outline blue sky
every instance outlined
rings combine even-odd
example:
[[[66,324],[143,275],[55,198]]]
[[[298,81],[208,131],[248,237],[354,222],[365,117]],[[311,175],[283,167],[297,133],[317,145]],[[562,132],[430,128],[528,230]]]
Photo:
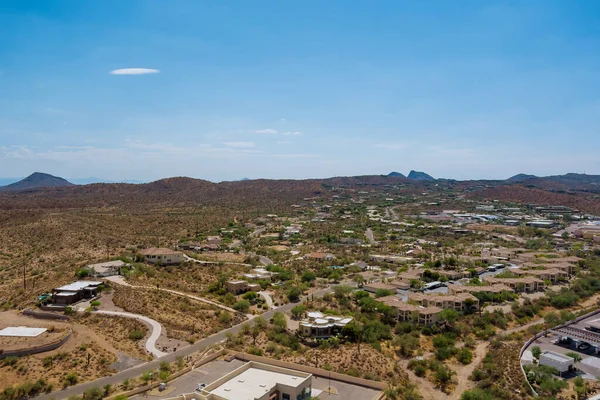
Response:
[[[505,178],[520,172],[544,175],[572,172],[600,173],[600,3],[593,1],[452,1],[159,1],[12,1],[0,1],[0,177],[22,177],[38,170],[74,179],[94,176],[110,180],[151,180],[172,176],[189,176],[217,181],[243,178],[299,178],[388,173],[393,171],[423,170],[438,178]],[[155,73],[118,75],[110,71],[133,68],[152,69]]]

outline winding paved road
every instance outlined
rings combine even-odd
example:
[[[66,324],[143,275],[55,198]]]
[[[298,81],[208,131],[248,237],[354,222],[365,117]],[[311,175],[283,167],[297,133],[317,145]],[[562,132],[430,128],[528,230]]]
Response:
[[[143,372],[155,370],[159,368],[161,361],[173,362],[179,357],[186,357],[200,350],[214,345],[226,339],[227,333],[237,334],[242,328],[244,322],[222,331],[197,342],[189,346],[155,359],[147,363],[90,382],[84,383],[64,389],[35,397],[35,399],[44,400],[56,399],[54,400],[66,399],[71,396],[76,396],[80,395],[86,390],[93,387],[103,388],[106,385],[117,385],[126,379],[132,379],[140,376]],[[267,312],[261,315],[264,320],[270,320],[276,312],[286,312],[292,309],[298,303],[290,303],[275,309]],[[317,297],[321,297],[326,294],[333,292],[333,288],[326,288],[314,293],[313,296]]]
[[[163,328],[162,328],[161,324],[154,320],[145,316],[141,315],[124,312],[112,311],[98,310],[92,312],[95,314],[102,314],[122,317],[136,319],[144,322],[148,324],[152,327],[151,335],[147,340],[145,346],[148,352],[149,352],[155,357],[162,357],[168,354],[161,351],[156,347],[156,343],[160,336]]]

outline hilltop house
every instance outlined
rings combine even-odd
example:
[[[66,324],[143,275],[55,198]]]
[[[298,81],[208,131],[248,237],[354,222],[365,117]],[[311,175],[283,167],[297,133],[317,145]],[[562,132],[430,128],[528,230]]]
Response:
[[[93,264],[88,265],[82,268],[88,271],[90,276],[95,277],[104,277],[116,275],[120,274],[120,268],[130,265],[120,260],[114,260],[116,261],[111,261]]]
[[[327,316],[319,312],[312,311],[305,314],[305,318],[299,323],[299,331],[302,335],[322,339],[331,337],[338,333],[349,323],[354,319],[352,317],[334,316],[329,315]]]
[[[331,261],[336,258],[335,257],[334,255],[330,253],[314,252],[305,256],[306,259],[314,260],[319,261]]]
[[[98,287],[103,283],[100,281],[78,281],[56,288],[52,289],[52,304],[60,306],[66,306],[77,302],[81,300],[94,298],[98,293]]]
[[[252,291],[257,292],[261,290],[261,286],[258,284],[251,284],[246,281],[242,280],[231,280],[226,283],[226,287],[227,291],[235,295],[247,292],[248,291]]]
[[[149,248],[140,251],[139,254],[144,257],[144,261],[152,264],[169,265],[179,264],[184,262],[184,253],[165,248]]]

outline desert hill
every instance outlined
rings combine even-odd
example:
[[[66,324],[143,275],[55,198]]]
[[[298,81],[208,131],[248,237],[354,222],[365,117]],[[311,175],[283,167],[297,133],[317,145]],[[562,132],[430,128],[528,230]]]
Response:
[[[4,186],[0,187],[0,191],[20,191],[43,188],[54,187],[61,187],[74,186],[72,183],[62,178],[44,173],[36,172],[18,182],[17,182]]]

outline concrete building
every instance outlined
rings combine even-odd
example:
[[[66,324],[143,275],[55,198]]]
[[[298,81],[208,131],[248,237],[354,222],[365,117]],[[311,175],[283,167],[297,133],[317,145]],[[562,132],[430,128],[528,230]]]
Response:
[[[548,280],[552,283],[564,282],[564,281],[568,280],[568,272],[563,271],[558,269],[553,268],[551,269],[511,269],[511,272],[519,276],[533,276],[543,280]]]
[[[312,311],[305,314],[305,318],[299,323],[299,331],[302,335],[310,337],[323,339],[324,338],[328,338],[337,334],[349,323],[354,319],[350,317],[325,315],[319,312]]]
[[[139,254],[143,256],[145,261],[152,264],[167,265],[172,265],[179,264],[184,262],[184,253],[165,248],[149,248],[140,251]]]
[[[56,288],[52,289],[52,305],[66,306],[82,300],[94,298],[98,293],[98,287],[104,282],[98,281],[78,281]]]
[[[248,282],[243,280],[236,280],[232,281],[228,281],[226,284],[227,291],[235,295],[237,295],[246,292],[248,289]]]
[[[479,305],[479,299],[471,294],[469,293],[460,293],[452,295],[434,294],[410,293],[408,296],[408,300],[416,303],[424,307],[435,307],[443,309],[452,309],[459,312],[467,311],[470,309],[477,309]]]
[[[312,397],[312,374],[302,372],[255,362],[248,362],[241,367],[226,375],[202,389],[200,394],[207,400],[306,400]]]
[[[389,290],[393,292],[393,293],[397,293],[398,286],[396,285],[388,284],[380,282],[373,282],[365,285],[364,284],[363,290],[364,290],[371,293],[375,293],[380,290]]]
[[[561,373],[567,372],[573,369],[575,360],[573,358],[559,353],[547,350],[542,353],[539,358],[539,364],[555,368]]]
[[[496,294],[505,292],[514,293],[514,289],[513,289],[506,285],[502,284],[489,285],[481,286],[470,286],[453,284],[449,284],[448,289],[450,294],[467,293],[483,293]]]
[[[442,310],[441,308],[433,306],[428,307],[418,306],[404,302],[402,299],[396,296],[388,296],[377,299],[377,300],[388,306],[394,308],[397,312],[397,318],[399,322],[413,322],[422,325],[431,325],[436,323],[439,321]]]
[[[534,292],[544,290],[545,284],[543,280],[536,278],[532,277],[510,278],[503,278],[487,277],[483,279],[491,285],[502,284],[508,286],[517,292],[521,291],[530,292]]]
[[[306,259],[314,260],[319,261],[331,261],[336,258],[335,257],[334,255],[330,253],[314,252],[305,256]]]
[[[129,265],[120,260],[115,260],[101,263],[91,264],[84,267],[84,269],[89,271],[91,277],[105,277],[110,276],[119,275],[121,268]]]
[[[409,257],[398,256],[390,255],[370,255],[371,260],[378,262],[397,263],[405,263],[413,260],[413,258]]]

